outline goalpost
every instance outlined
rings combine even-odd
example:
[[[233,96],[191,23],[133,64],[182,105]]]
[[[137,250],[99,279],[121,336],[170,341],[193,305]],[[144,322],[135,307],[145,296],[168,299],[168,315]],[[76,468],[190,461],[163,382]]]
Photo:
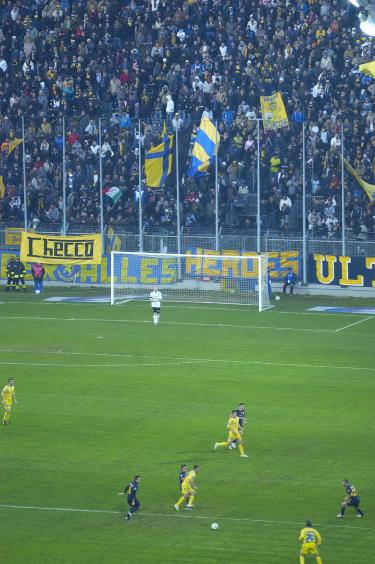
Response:
[[[218,304],[255,305],[261,311],[271,307],[268,290],[268,254],[229,255],[207,254],[167,254],[111,251],[111,305],[124,303],[134,300],[149,300],[150,291],[156,287],[163,293],[163,303],[170,301],[179,302]]]

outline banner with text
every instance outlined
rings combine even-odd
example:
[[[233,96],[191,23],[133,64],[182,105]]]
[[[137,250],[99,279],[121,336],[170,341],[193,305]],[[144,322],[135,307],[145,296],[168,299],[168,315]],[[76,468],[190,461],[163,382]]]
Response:
[[[313,284],[334,285],[339,285],[356,288],[365,287],[375,287],[375,257],[356,257],[342,256],[311,254],[308,259],[308,282]]]
[[[40,262],[44,264],[64,264],[68,265],[77,264],[101,264],[102,255],[101,234],[73,236],[60,236],[46,235],[27,232],[22,232],[20,257],[22,262]]]
[[[223,255],[231,256],[240,255],[248,256],[250,260],[242,264],[234,259],[229,259],[225,262],[212,259],[205,261],[197,261],[194,255],[205,254],[218,254],[214,251],[195,247],[190,249],[186,252],[192,256],[186,263],[187,274],[198,278],[225,275],[232,279],[239,278],[251,278],[257,276],[256,263],[251,262],[251,253],[239,253],[233,250],[222,251]],[[57,263],[44,265],[46,272],[44,281],[73,284],[110,284],[110,255],[103,255],[102,259],[100,264]],[[156,284],[170,284],[177,281],[177,263],[175,259],[165,259],[162,264],[153,257],[142,257],[130,265],[128,260],[124,261],[123,266],[116,282]],[[282,280],[291,267],[298,278],[300,277],[301,267],[301,257],[299,252],[269,253],[269,265],[270,277],[273,281]],[[1,251],[0,256],[0,278],[6,278],[6,262],[13,255],[18,255],[17,251]],[[32,280],[31,271],[31,264],[38,259],[34,258],[25,260],[25,265],[27,273],[26,280]]]

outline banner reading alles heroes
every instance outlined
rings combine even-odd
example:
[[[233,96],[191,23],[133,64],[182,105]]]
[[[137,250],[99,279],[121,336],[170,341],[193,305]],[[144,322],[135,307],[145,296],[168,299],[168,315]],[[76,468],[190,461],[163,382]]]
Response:
[[[46,264],[101,264],[102,255],[101,234],[77,236],[60,236],[46,235],[26,232],[22,232],[20,257],[22,262],[40,262]]]

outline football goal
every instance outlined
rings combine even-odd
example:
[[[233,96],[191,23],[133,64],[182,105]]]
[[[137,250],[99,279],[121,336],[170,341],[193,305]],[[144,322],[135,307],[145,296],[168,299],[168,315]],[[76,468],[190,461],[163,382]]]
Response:
[[[268,292],[268,254],[229,255],[209,254],[175,254],[139,253],[112,251],[111,256],[111,305],[125,303],[134,300],[148,300],[150,292],[156,286],[162,293],[164,303],[169,301],[190,303],[254,305],[261,311],[271,307]]]

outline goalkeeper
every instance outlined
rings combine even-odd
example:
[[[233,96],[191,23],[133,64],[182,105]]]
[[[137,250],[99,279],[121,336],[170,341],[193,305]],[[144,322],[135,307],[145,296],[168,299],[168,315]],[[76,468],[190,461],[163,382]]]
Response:
[[[153,322],[155,326],[159,323],[160,317],[160,311],[162,298],[162,294],[157,288],[153,288],[153,289],[150,293],[150,298],[151,306],[153,314]]]

